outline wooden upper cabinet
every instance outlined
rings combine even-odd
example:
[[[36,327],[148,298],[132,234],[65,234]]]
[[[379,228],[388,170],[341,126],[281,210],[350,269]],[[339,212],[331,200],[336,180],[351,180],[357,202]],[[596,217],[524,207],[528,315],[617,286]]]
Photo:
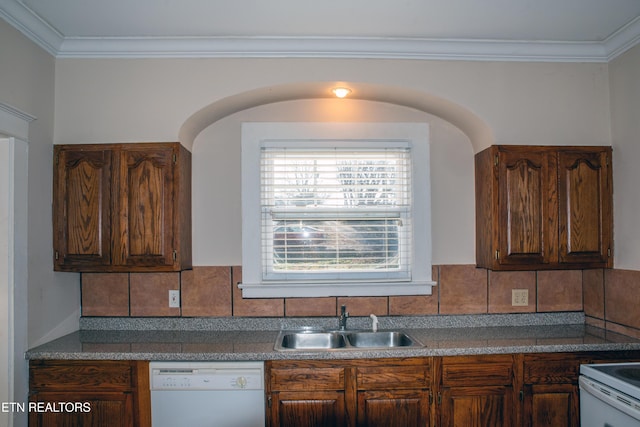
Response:
[[[475,159],[476,187],[476,256],[477,266],[497,270],[583,268],[612,267],[612,206],[611,147],[506,146],[492,146],[477,154]]]
[[[191,267],[191,154],[178,143],[142,143],[130,144],[59,145],[54,147],[54,269],[60,271],[177,271]]]

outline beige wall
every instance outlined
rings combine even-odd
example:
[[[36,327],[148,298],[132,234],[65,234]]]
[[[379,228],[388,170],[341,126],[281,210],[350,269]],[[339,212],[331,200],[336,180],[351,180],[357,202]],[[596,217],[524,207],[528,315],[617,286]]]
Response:
[[[609,144],[608,81],[606,64],[513,63],[366,60],[292,59],[94,59],[63,59],[57,61],[56,88],[56,143],[103,142],[108,141],[177,140],[181,126],[191,115],[210,104],[246,91],[291,83],[341,81],[398,87],[416,93],[439,97],[470,110],[493,129],[496,143],[545,144]]]
[[[27,226],[29,232],[16,234],[15,247],[21,249],[14,254],[23,258],[14,260],[17,265],[27,265],[28,271],[27,285],[17,281],[13,296],[12,324],[14,335],[14,365],[7,368],[15,377],[14,401],[23,402],[27,401],[27,369],[23,354],[27,347],[39,341],[66,333],[78,328],[79,299],[79,274],[54,274],[52,267],[51,193],[53,124],[54,118],[54,85],[55,59],[35,45],[6,23],[0,19],[0,102],[35,117],[28,130],[28,159],[23,162],[29,167],[20,166],[15,176],[26,176],[27,170],[33,172],[14,186],[17,190],[13,197],[28,204]],[[26,414],[15,414],[14,426],[27,426]],[[20,153],[27,152],[27,148],[20,147]],[[19,217],[15,224],[23,223]],[[27,257],[20,254],[24,251],[28,253]]]
[[[492,131],[495,143],[610,145],[608,74],[606,64],[516,63],[301,59],[139,59],[89,59],[85,60],[63,59],[57,61],[56,86],[56,143],[135,141],[176,141],[183,125],[199,110],[216,103],[224,104],[226,98],[264,88],[277,92],[282,85],[342,81],[384,88],[398,87],[405,93],[404,102],[436,114],[443,114],[445,103],[452,103],[474,116]],[[196,265],[236,265],[240,262],[239,223],[239,138],[240,122],[252,120],[305,121],[330,120],[426,120],[434,125],[432,139],[435,158],[432,177],[434,248],[434,264],[474,263],[474,244],[473,153],[492,142],[485,139],[480,144],[433,115],[413,109],[376,102],[375,90],[367,96],[373,101],[348,101],[339,105],[337,100],[294,101],[275,103],[244,110],[213,123],[194,139],[194,261]],[[220,202],[214,203],[208,197],[214,197]]]
[[[54,123],[55,59],[0,19],[0,37],[3,57],[0,63],[0,101],[37,118],[29,126],[29,161],[28,206],[29,210],[28,233],[28,259],[29,281],[28,299],[29,327],[28,337],[30,345],[77,328],[79,309],[78,274],[53,273],[51,213],[52,185],[52,162]]]
[[[612,139],[614,162],[614,221],[615,267],[621,269],[640,270],[640,229],[638,220],[640,211],[640,192],[637,187],[640,182],[640,169],[638,163],[640,156],[640,45],[627,52],[622,56],[611,62],[610,67]]]

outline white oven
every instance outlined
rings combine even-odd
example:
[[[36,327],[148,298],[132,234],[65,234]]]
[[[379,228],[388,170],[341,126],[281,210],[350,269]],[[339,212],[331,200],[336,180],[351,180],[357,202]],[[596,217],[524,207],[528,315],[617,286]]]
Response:
[[[581,365],[579,382],[580,388],[580,409],[581,427],[640,427],[640,363],[616,363],[614,364],[599,364]]]

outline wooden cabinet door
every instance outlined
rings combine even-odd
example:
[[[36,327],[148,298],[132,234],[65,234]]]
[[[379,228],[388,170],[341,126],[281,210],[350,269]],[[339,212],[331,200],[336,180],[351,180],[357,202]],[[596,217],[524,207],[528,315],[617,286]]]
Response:
[[[482,387],[462,387],[446,388],[442,390],[441,419],[441,426],[446,427],[457,427],[461,426],[476,427],[508,427],[514,425],[514,413],[513,388],[505,386],[484,386]]]
[[[357,426],[362,427],[424,427],[429,426],[429,415],[430,411],[429,392],[425,390],[391,390],[385,391],[358,391],[357,406]],[[389,384],[389,388],[393,388],[393,384]]]
[[[134,412],[133,397],[132,393],[116,392],[88,392],[79,390],[74,392],[43,392],[32,395],[29,402],[36,408],[29,411],[29,425],[33,427],[134,427]]]
[[[273,393],[271,405],[271,427],[320,427],[347,426],[347,417],[345,407],[345,396],[343,391],[332,391],[323,390],[306,392],[298,391]]]
[[[454,356],[442,358],[441,376],[442,387],[437,399],[441,401],[440,412],[441,425],[453,427],[464,426],[476,427],[487,426],[497,427],[502,426],[515,426],[517,417],[516,404],[514,385],[516,381],[514,371],[516,362],[513,355],[481,355],[477,356]]]
[[[559,151],[559,255],[560,263],[587,263],[594,267],[611,267],[610,254],[612,239],[612,196],[610,160],[610,150],[584,151]]]
[[[579,390],[578,386],[571,384],[546,384],[542,385],[526,385],[524,388],[524,427],[579,427],[580,423],[579,418]]]
[[[119,161],[119,196],[117,205],[119,237],[114,240],[119,247],[115,251],[118,257],[116,264],[130,267],[141,266],[171,266],[174,262],[174,202],[176,196],[174,182],[174,149],[170,146],[151,148],[142,148],[134,144],[129,146],[122,144]]]
[[[31,360],[29,364],[29,403],[35,406],[29,412],[29,422],[30,426],[55,427],[150,427],[150,393],[148,367],[148,362],[140,361],[37,360]]]
[[[268,406],[267,425],[271,427],[340,426],[353,425],[348,422],[349,414],[354,412],[348,408],[345,390],[345,368],[340,362],[314,361],[292,361],[273,361],[265,363],[266,390]]]
[[[544,354],[526,354],[523,358],[523,399],[523,426],[528,427],[556,426],[561,427],[579,427],[579,392],[578,381],[580,364],[590,363],[589,355],[577,353],[546,353]]]
[[[110,150],[101,148],[86,149],[80,148],[63,149],[56,145],[54,155],[55,171],[54,180],[53,219],[54,241],[54,269],[60,271],[76,271],[80,268],[87,268],[108,266],[111,262],[111,177],[112,155]]]
[[[498,166],[498,224],[497,228],[499,245],[498,261],[501,265],[548,264],[553,251],[550,226],[554,224],[550,220],[555,214],[551,213],[554,208],[553,201],[549,196],[550,187],[555,186],[554,178],[555,172],[554,161],[555,157],[552,153],[536,151],[500,151]]]
[[[432,369],[431,359],[407,359],[400,361],[390,361],[386,363],[380,360],[375,363],[362,362],[356,368],[357,410],[357,426],[362,427],[383,427],[388,426],[411,427],[424,427],[430,425],[430,401]]]

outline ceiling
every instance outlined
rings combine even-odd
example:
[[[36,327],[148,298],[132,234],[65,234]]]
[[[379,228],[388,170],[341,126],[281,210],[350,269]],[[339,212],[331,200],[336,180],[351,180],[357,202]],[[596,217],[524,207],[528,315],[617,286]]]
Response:
[[[0,16],[52,54],[60,58],[77,57],[308,57],[440,59],[539,61],[606,62],[640,42],[640,0],[315,0],[0,0]]]

